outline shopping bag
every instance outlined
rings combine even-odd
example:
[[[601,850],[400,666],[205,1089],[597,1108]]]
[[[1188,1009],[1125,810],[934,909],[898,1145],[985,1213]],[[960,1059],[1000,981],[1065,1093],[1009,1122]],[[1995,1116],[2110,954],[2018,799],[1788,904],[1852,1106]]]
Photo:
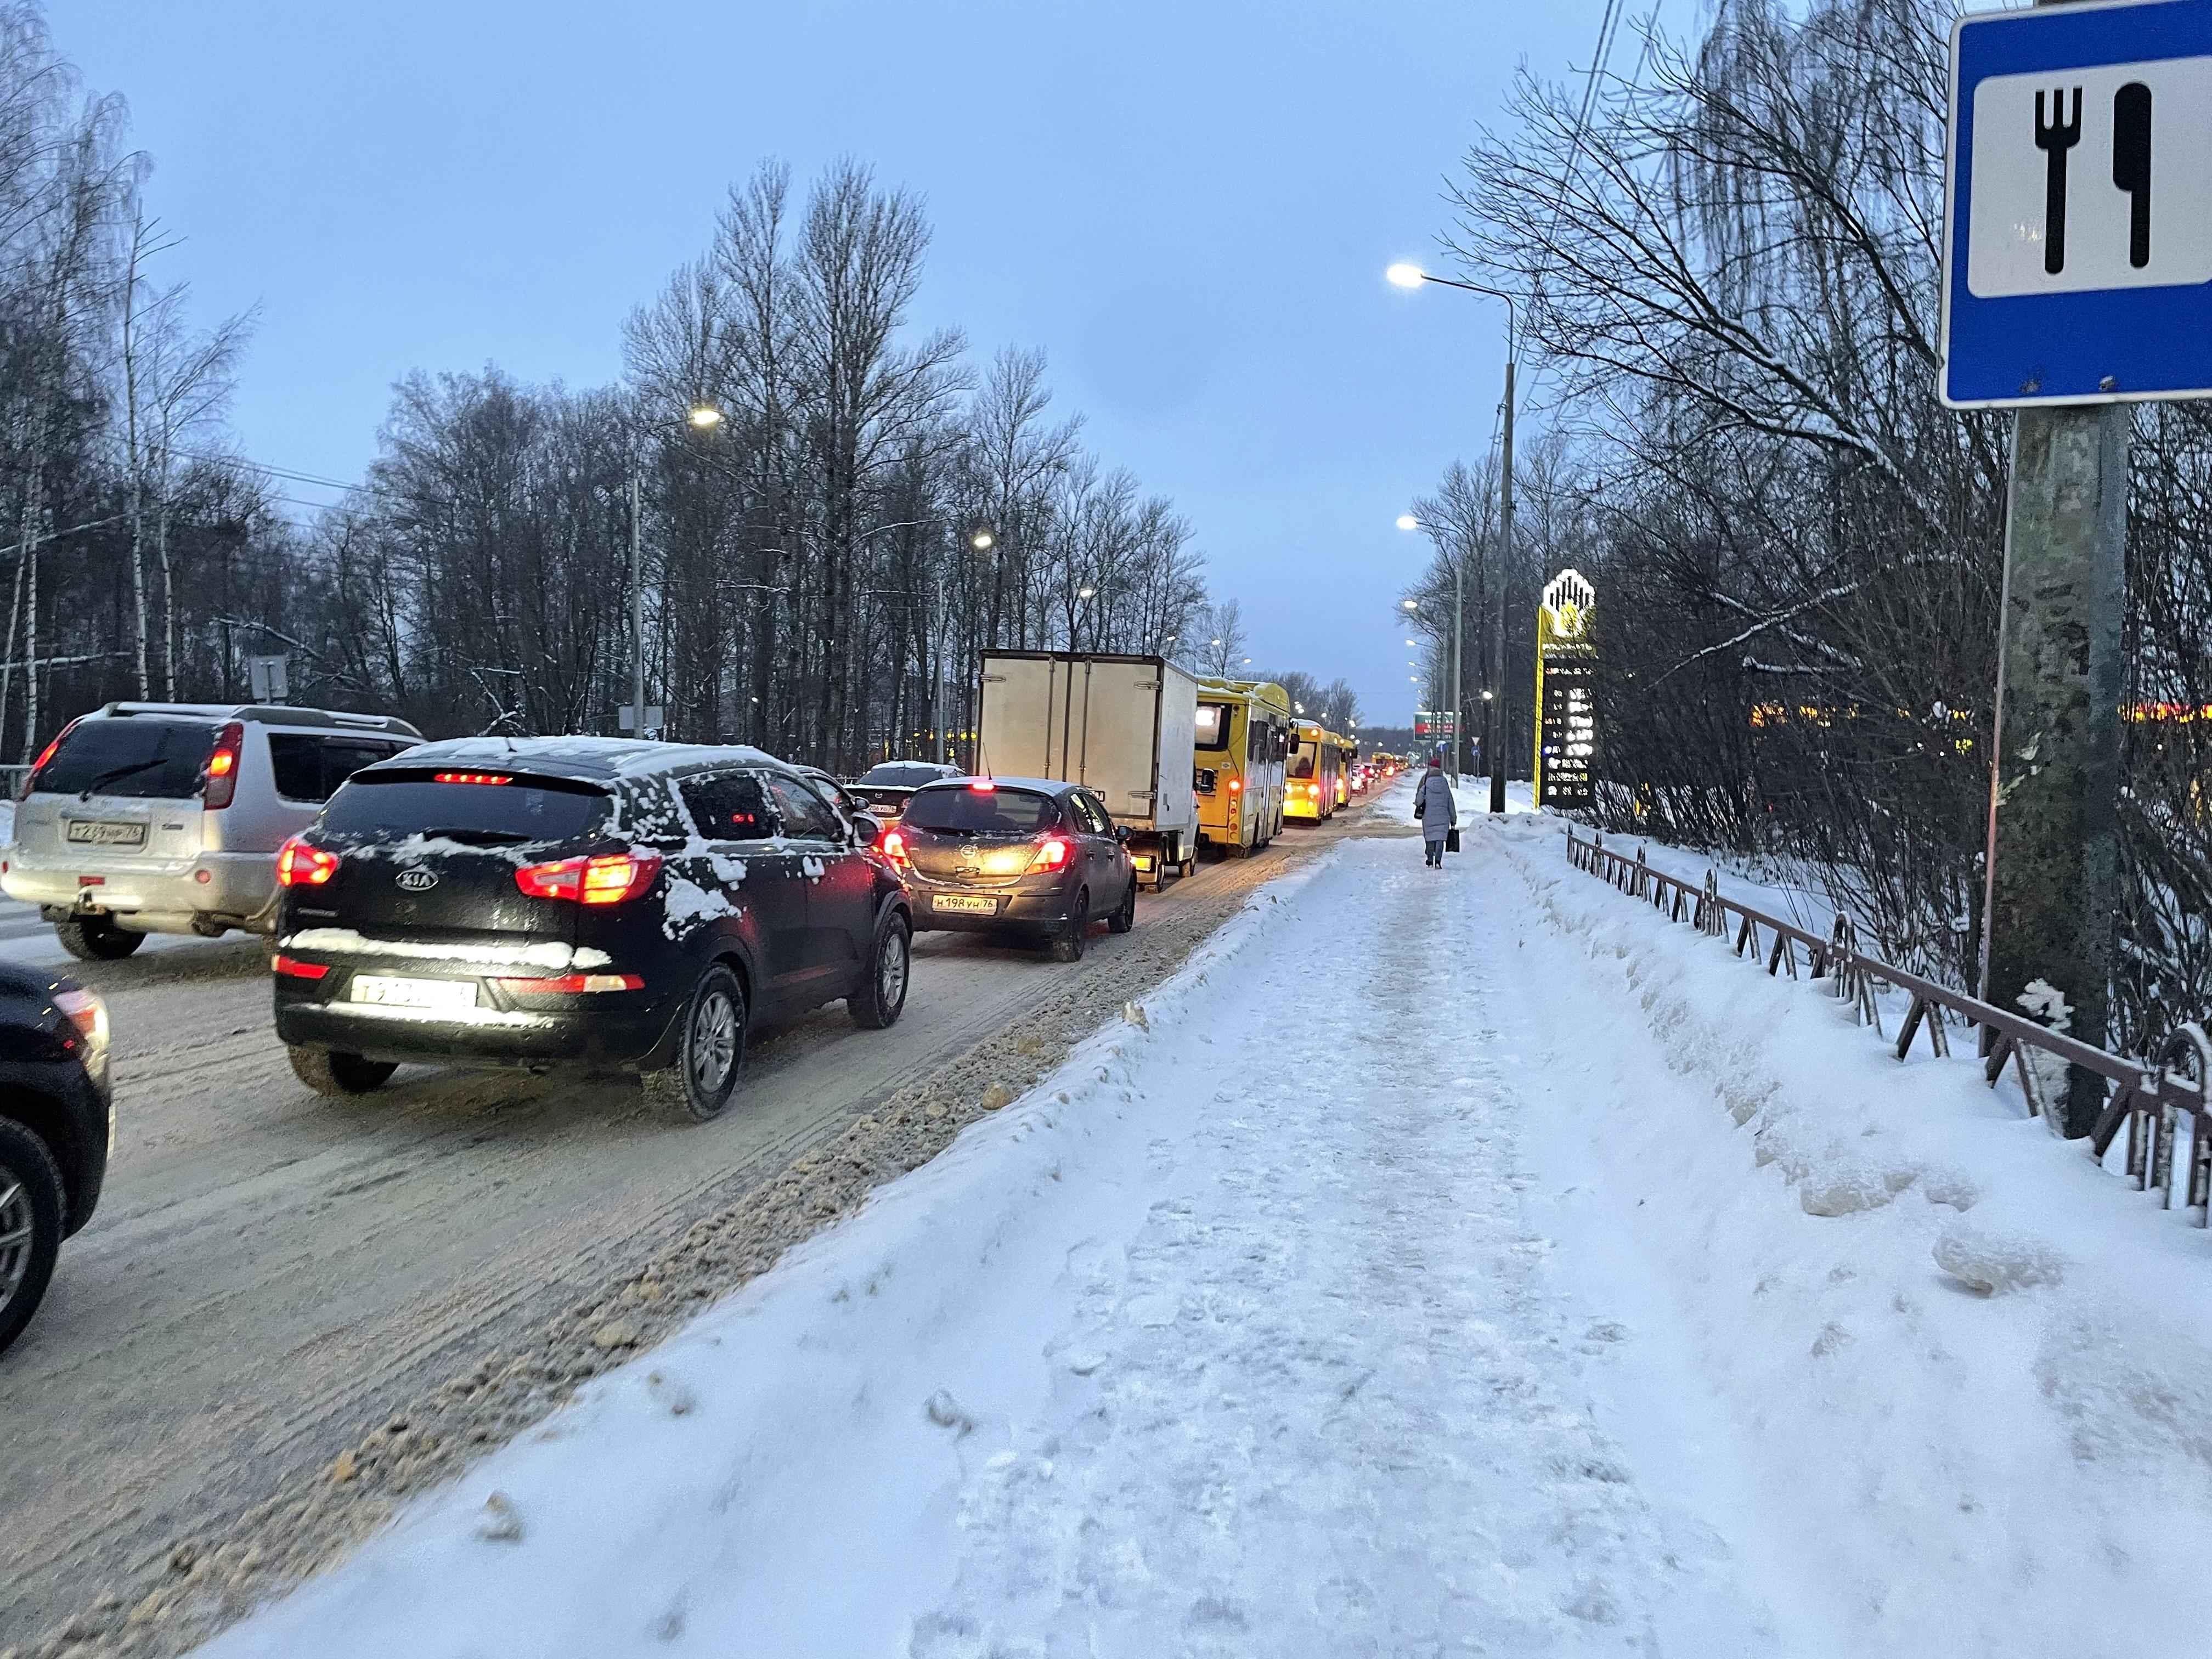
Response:
[[[1449,853],[1457,853],[1461,850],[1460,832],[1455,825],[1448,830],[1445,850]]]

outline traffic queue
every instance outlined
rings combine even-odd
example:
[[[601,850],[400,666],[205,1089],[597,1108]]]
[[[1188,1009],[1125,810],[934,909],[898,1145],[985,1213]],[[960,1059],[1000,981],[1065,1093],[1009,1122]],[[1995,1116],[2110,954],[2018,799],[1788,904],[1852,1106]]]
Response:
[[[1139,890],[1193,871],[1200,846],[1238,858],[1264,848],[1289,823],[1326,820],[1364,786],[1354,744],[1296,716],[1279,685],[1192,676],[1160,658],[1026,653],[985,655],[977,766],[972,775],[943,763],[887,762],[848,783],[752,748],[585,736],[432,740],[397,718],[279,706],[113,703],[69,724],[28,769],[0,867],[0,890],[39,908],[69,953],[91,962],[131,956],[151,933],[266,935],[276,1033],[300,1080],[326,1096],[373,1092],[404,1064],[672,1073],[684,1113],[710,1121],[735,1097],[752,1031],[839,1000],[861,1029],[889,1029],[904,1010],[918,931],[974,932],[1079,961],[1094,929],[1131,931]],[[0,1351],[26,1325],[46,1288],[62,1240],[82,1226],[96,1204],[111,1136],[107,1012],[99,995],[63,976],[9,970],[0,978]]]

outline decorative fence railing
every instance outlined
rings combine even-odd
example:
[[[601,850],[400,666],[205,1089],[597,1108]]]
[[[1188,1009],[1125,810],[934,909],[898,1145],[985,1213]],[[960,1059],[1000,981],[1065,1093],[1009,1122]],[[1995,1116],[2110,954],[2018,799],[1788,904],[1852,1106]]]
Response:
[[[2126,1170],[2140,1189],[2159,1188],[2166,1207],[2172,1207],[2174,1157],[2184,1118],[2192,1126],[2185,1205],[2197,1211],[2199,1226],[2212,1219],[2212,1113],[2208,1113],[2207,1079],[2212,1079],[2212,1039],[2193,1021],[2172,1035],[2154,1063],[2114,1054],[1863,952],[1850,918],[1839,914],[1825,937],[1723,896],[1713,872],[1697,885],[1650,866],[1640,846],[1633,859],[1605,845],[1601,834],[1586,840],[1567,829],[1570,862],[1704,933],[1726,941],[1733,933],[1735,954],[1798,978],[1801,949],[1808,977],[1829,981],[1834,995],[1850,1006],[1855,1019],[1885,1036],[1876,989],[1887,984],[1912,998],[1893,1048],[1901,1061],[1923,1026],[1935,1054],[1948,1056],[1948,1022],[1953,1018],[1983,1032],[1984,1079],[1993,1088],[2010,1060],[2031,1113],[2049,1116],[2049,1106],[2026,1055],[2033,1049],[2095,1074],[2108,1085],[2107,1100],[2088,1142],[2101,1161],[2124,1123],[2128,1132]]]

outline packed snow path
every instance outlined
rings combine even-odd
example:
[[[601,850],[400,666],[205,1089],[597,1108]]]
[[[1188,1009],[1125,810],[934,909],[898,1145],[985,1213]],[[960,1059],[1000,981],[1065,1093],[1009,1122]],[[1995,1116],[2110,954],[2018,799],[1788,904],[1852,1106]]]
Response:
[[[2094,1170],[1989,1104],[1965,1068],[1899,1068],[1808,988],[1771,981],[1563,865],[1553,825],[1471,825],[1468,854],[1428,872],[1413,839],[1356,841],[1317,874],[1278,884],[1146,1010],[1132,1009],[1045,1085],[524,1443],[498,1455],[343,1568],[215,1644],[219,1655],[908,1654],[918,1659],[995,1656],[2140,1654],[2194,1628],[2184,1603],[2208,1529],[2201,1347],[2129,1319],[2104,1285],[2075,1305],[2045,1281],[1990,1300],[1968,1295],[1929,1259],[1938,1238],[2000,1266],[2019,1253],[1954,1226],[1977,1189],[1934,1153],[1968,1147],[2045,1213],[2072,1205],[2152,1241],[2124,1265],[2160,1300],[2211,1270],[2196,1232],[2140,1225]],[[2118,1419],[2101,1410],[2112,1340],[2126,1352]],[[1879,1115],[1938,1122],[1928,1146]],[[1840,1138],[1808,1140],[1800,1105]]]

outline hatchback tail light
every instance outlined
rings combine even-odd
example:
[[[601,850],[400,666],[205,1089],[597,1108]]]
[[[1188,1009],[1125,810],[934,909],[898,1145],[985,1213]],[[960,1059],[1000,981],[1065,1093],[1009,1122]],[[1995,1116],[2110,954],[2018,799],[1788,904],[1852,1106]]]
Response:
[[[1073,849],[1070,842],[1058,836],[1048,836],[1041,842],[1029,867],[1029,873],[1060,870],[1068,863]]]
[[[287,841],[278,851],[276,871],[279,884],[286,887],[321,885],[329,883],[340,864],[339,855],[311,845],[296,836]]]
[[[911,868],[911,861],[903,833],[897,828],[885,830],[879,843],[881,851],[892,864],[901,868]]]
[[[659,872],[664,860],[658,852],[635,851],[632,853],[574,858],[518,868],[514,878],[520,890],[527,896],[580,902],[588,905],[611,905],[626,902],[647,891]]]
[[[235,721],[226,724],[221,730],[208,762],[203,794],[204,806],[213,811],[229,807],[234,798],[243,741],[243,724]]]

